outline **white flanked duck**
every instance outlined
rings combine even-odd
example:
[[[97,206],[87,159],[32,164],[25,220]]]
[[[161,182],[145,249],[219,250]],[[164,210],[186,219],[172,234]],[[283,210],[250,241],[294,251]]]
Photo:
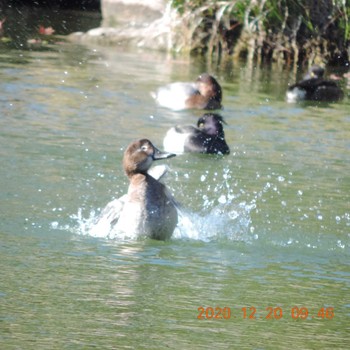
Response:
[[[221,87],[215,78],[207,73],[204,73],[199,76],[195,82],[175,82],[159,88],[156,93],[152,94],[156,101],[159,105],[173,110],[194,109],[200,109],[213,110],[222,108],[221,101],[222,103],[222,91]]]
[[[147,237],[159,240],[165,240],[170,239],[177,224],[178,216],[175,202],[165,185],[158,181],[164,174],[165,171],[152,176],[150,169],[153,161],[170,158],[175,156],[175,154],[159,151],[148,139],[141,139],[130,144],[125,151],[123,161],[123,168],[130,182],[127,194],[110,202],[102,211],[95,224],[92,230],[112,229],[127,236],[135,236]]]
[[[224,120],[220,115],[212,113],[207,113],[197,120],[197,127],[191,125],[181,126],[176,126],[169,129],[163,140],[164,149],[169,152],[179,153],[189,152],[211,154],[229,154],[230,150],[226,142],[223,128]]]
[[[287,91],[286,96],[287,102],[294,102],[306,100],[312,101],[316,101],[333,102],[341,100],[344,96],[342,89],[338,86],[337,82],[333,80],[327,80],[323,78],[324,74],[324,68],[317,65],[310,67],[309,72],[305,75],[301,81],[289,87]]]

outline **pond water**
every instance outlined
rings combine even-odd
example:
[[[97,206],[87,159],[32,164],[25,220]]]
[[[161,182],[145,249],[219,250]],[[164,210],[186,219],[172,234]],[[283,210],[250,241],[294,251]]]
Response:
[[[187,60],[135,49],[92,47],[60,42],[39,50],[0,49],[1,93],[0,97],[1,225],[0,349],[213,349],[317,349],[322,348],[345,349],[350,341],[350,126],[349,90],[344,101],[328,105],[286,104],[284,97],[288,83],[296,79],[295,74],[277,66],[258,68],[229,63],[216,67],[197,59]],[[224,157],[185,154],[164,162],[172,168],[166,179],[167,185],[184,208],[181,224],[171,241],[109,239],[103,231],[97,238],[89,234],[89,225],[108,201],[125,193],[128,183],[121,167],[123,151],[132,140],[147,137],[160,149],[167,129],[176,124],[195,124],[202,111],[173,112],[157,106],[149,94],[159,86],[174,81],[190,81],[205,70],[214,74],[223,87],[223,110],[219,113],[226,119],[225,134],[232,153]]]

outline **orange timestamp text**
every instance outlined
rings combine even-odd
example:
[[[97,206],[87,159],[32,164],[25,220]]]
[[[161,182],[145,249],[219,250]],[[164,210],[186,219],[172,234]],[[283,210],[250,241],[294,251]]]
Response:
[[[257,312],[257,308],[253,306],[247,307],[243,307],[233,312],[230,307],[206,307],[200,306],[198,309],[197,319],[204,320],[212,319],[216,320],[221,319],[227,320],[233,318],[251,319],[252,320],[259,319],[278,320],[284,317],[290,317],[293,319],[301,319],[301,320],[318,318],[319,319],[328,319],[330,320],[334,318],[334,307],[321,307],[314,313],[310,313],[307,307],[300,307],[296,306],[283,310],[282,307],[267,307],[263,310]]]

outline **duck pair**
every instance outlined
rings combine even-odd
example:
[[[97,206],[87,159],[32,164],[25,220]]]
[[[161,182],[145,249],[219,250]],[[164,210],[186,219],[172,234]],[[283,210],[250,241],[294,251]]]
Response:
[[[194,83],[188,83],[178,82],[170,84],[160,88],[153,96],[159,105],[165,107],[175,110],[190,109],[196,108],[212,110],[222,108],[222,90],[216,79],[207,73],[202,73]],[[309,101],[330,102],[335,102],[343,99],[344,95],[343,91],[339,86],[336,81],[324,78],[325,69],[317,65],[313,65],[302,80],[294,84],[287,89],[286,96],[287,102]]]
[[[175,110],[190,109],[196,108],[212,110],[222,108],[222,90],[216,79],[207,73],[202,73],[194,83],[188,83],[178,82],[170,84],[160,88],[153,96],[159,105],[165,107]],[[325,69],[317,65],[313,65],[302,80],[294,84],[287,89],[286,96],[287,102],[307,101],[312,101],[335,102],[343,99],[344,95],[343,91],[339,86],[336,81],[324,78]]]
[[[188,125],[182,126],[179,125],[172,128],[168,131],[163,141],[165,150],[171,152],[179,154],[179,153],[190,152],[212,154],[229,154],[229,148],[225,140],[223,128],[224,120],[219,114],[211,113],[207,113],[197,120],[197,126]],[[207,73],[202,73],[194,83],[188,82],[175,82],[159,88],[153,96],[159,105],[173,110],[192,109],[201,109],[212,110],[222,108],[222,91],[221,87],[215,78]]]

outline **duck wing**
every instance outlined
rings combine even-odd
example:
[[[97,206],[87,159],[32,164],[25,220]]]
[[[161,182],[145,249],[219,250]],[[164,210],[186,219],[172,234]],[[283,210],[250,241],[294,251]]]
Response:
[[[127,195],[124,195],[121,197],[113,200],[107,204],[91,227],[90,230],[90,234],[97,237],[100,236],[104,236],[118,220],[122,211],[127,200]]]
[[[341,100],[344,96],[344,93],[337,83],[337,82],[330,80],[323,80],[317,87],[316,91],[314,92],[313,99],[317,101],[334,102]]]
[[[191,125],[186,125],[180,126],[182,125],[178,125],[174,127],[174,131],[175,129],[176,133],[183,134],[193,134],[197,132],[198,130],[197,128]]]
[[[323,79],[317,78],[312,78],[310,79],[305,79],[295,84],[291,85],[288,89],[290,91],[294,89],[294,88],[298,88],[306,91],[310,91],[312,92],[316,90],[318,85],[323,81]]]
[[[213,140],[213,137],[204,133],[200,130],[196,129],[187,139],[185,143],[184,148],[186,152],[205,153],[209,153],[207,152]]]
[[[128,198],[127,193],[121,197],[113,200],[108,203],[101,212],[97,218],[92,228],[93,232],[105,232],[108,230],[118,222],[121,213]],[[167,165],[159,165],[149,169],[148,174],[154,178],[154,179],[159,180],[164,177],[168,170],[169,169]]]
[[[109,228],[117,222],[124,207],[125,203],[127,200],[127,196],[125,193],[125,195],[119,198],[114,199],[107,204],[101,212],[96,221],[94,224],[94,229],[98,229]]]
[[[116,199],[115,199],[108,203],[102,211],[100,215],[98,220],[99,222],[103,221],[107,221],[110,225],[113,225],[118,221],[120,214],[124,207],[125,203],[127,199],[127,194],[126,194],[121,197]]]
[[[309,100],[322,101],[335,101],[339,100],[343,98],[343,93],[337,82],[332,80],[328,80],[320,78],[313,78],[311,79],[304,80],[298,83],[291,86],[289,91],[291,91],[295,88],[301,89],[301,90],[305,91],[305,99]]]

